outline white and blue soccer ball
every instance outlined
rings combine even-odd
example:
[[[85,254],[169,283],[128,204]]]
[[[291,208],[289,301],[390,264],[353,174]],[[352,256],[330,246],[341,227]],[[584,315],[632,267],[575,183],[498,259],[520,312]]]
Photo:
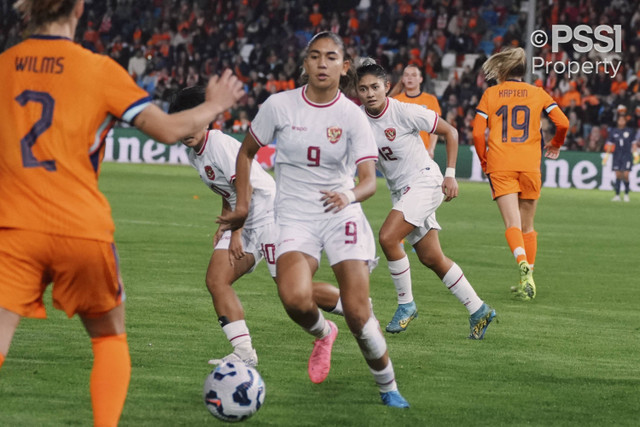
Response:
[[[264,382],[257,370],[240,362],[226,362],[216,367],[207,377],[204,384],[203,396],[206,407],[216,418],[228,422],[239,422],[247,419],[257,412],[264,403],[266,389]]]

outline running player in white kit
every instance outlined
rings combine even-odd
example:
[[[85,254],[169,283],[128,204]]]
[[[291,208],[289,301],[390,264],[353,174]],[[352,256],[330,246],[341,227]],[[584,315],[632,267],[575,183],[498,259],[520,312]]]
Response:
[[[321,32],[308,43],[303,66],[309,83],[301,88],[269,96],[252,123],[238,155],[236,184],[238,193],[236,211],[219,217],[219,222],[232,229],[240,227],[247,217],[250,196],[249,173],[251,162],[259,147],[277,138],[276,173],[276,221],[280,232],[276,248],[277,280],[280,297],[289,316],[316,338],[309,362],[309,376],[313,383],[323,382],[329,372],[332,346],[338,332],[336,325],[325,319],[312,298],[312,277],[318,267],[322,250],[326,253],[339,285],[345,319],[361,350],[379,388],[384,405],[402,408],[410,406],[397,390],[393,368],[378,321],[372,313],[369,301],[369,270],[376,262],[374,236],[359,203],[374,194],[376,188],[375,165],[377,150],[366,117],[339,89],[341,77],[347,75],[351,63],[344,60],[345,51],[343,41],[333,33]],[[359,182],[354,188],[353,169],[357,168]]]
[[[278,233],[275,225],[274,208],[276,189],[274,179],[254,160],[251,166],[251,204],[244,227],[233,232],[218,228],[213,239],[214,248],[206,274],[206,284],[211,296],[222,329],[233,348],[233,352],[221,359],[213,359],[208,363],[215,364],[230,361],[241,361],[250,366],[257,366],[258,360],[245,319],[242,305],[231,285],[243,275],[252,272],[260,261],[264,258],[271,276],[276,278],[275,245]],[[204,129],[180,141],[191,149],[188,154],[190,163],[198,172],[202,181],[214,192],[222,197],[222,213],[231,212],[236,203],[235,175],[237,155],[240,147],[239,141],[219,131]],[[194,86],[180,90],[170,107],[170,112],[174,113],[198,106],[206,100],[204,87]],[[313,283],[314,290],[328,302],[339,300],[339,290],[328,283]],[[333,307],[323,304],[323,309],[331,311]]]
[[[480,299],[458,265],[443,254],[437,233],[441,228],[436,220],[435,212],[443,200],[449,201],[458,195],[458,187],[455,177],[455,168],[458,146],[457,131],[433,111],[418,105],[400,102],[386,96],[390,85],[385,70],[369,58],[357,70],[358,83],[357,92],[372,129],[378,147],[379,161],[377,166],[385,177],[391,193],[393,208],[380,229],[379,241],[388,261],[388,265],[398,296],[398,309],[385,329],[389,332],[398,333],[406,330],[408,323],[417,316],[417,308],[413,299],[409,260],[402,246],[403,239],[413,246],[420,261],[437,274],[448,289],[465,305],[470,315],[470,339],[482,339],[489,324],[495,316],[495,311]],[[419,133],[424,130],[446,137],[447,167],[444,179],[437,165],[424,149]]]

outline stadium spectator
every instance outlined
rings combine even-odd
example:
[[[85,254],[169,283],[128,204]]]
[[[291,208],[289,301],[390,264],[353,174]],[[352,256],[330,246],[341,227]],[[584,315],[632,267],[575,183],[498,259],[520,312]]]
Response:
[[[573,101],[573,105],[581,105],[582,101],[580,93],[577,88],[577,84],[574,80],[568,83],[568,90],[563,92],[561,88],[558,89],[563,93],[558,103],[561,108],[565,109],[571,106]]]
[[[174,76],[180,74],[179,87],[184,87],[189,64],[195,66],[201,81],[231,65],[244,80],[250,69],[266,74],[272,71],[278,80],[279,67],[284,67],[288,79],[297,79],[299,55],[306,42],[317,32],[332,27],[340,32],[352,57],[371,56],[390,72],[393,85],[401,79],[402,69],[411,62],[423,65],[425,89],[436,94],[441,102],[447,102],[448,95],[443,97],[440,88],[447,86],[456,74],[455,70],[468,54],[483,54],[505,46],[524,45],[526,36],[522,32],[527,15],[520,12],[523,1],[487,2],[477,9],[471,2],[459,0],[438,3],[392,0],[325,2],[309,0],[283,1],[251,1],[181,2],[175,7],[161,0],[86,2],[86,19],[79,23],[78,41],[93,50],[107,54],[127,67],[133,50],[144,47],[143,55],[155,63],[149,73],[166,66]],[[635,108],[630,99],[640,88],[640,60],[639,1],[603,3],[590,0],[554,3],[535,0],[538,11],[537,27],[548,32],[554,23],[619,23],[622,27],[622,51],[609,59],[623,63],[616,77],[601,65],[594,74],[571,76],[580,95],[584,96],[587,87],[603,106],[612,89],[617,93],[614,105],[625,104],[632,112]],[[594,50],[586,54],[578,53],[568,44],[561,44],[558,52],[551,52],[550,44],[533,52],[547,61],[561,62],[605,59]],[[539,73],[548,93],[561,102],[570,84],[568,74],[557,75],[551,71]],[[0,48],[6,48],[18,42],[22,24],[12,12],[0,17],[4,25]],[[464,117],[468,109],[473,109],[475,95],[458,94],[458,100],[464,111],[459,116]],[[457,54],[454,65],[442,66],[447,53]],[[585,131],[598,122],[591,116],[582,118]],[[473,81],[483,78],[477,67],[472,67]],[[236,62],[236,56],[243,57],[242,63]],[[626,86],[626,93],[619,91]]]
[[[148,61],[144,56],[141,48],[137,48],[135,52],[134,56],[129,59],[128,66],[128,71],[131,76],[136,80],[143,77],[146,73]]]

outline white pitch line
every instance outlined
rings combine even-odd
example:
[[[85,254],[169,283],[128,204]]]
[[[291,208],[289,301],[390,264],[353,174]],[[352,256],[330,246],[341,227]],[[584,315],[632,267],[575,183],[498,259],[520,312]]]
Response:
[[[114,221],[117,223],[137,224],[142,225],[165,226],[181,227],[190,228],[208,228],[210,227],[198,224],[174,223],[169,223],[152,221],[144,220],[122,219],[118,219]]]

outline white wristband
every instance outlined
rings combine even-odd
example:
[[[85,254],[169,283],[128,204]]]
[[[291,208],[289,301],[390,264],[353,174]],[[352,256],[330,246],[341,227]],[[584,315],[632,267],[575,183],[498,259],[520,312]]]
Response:
[[[349,202],[349,204],[353,203],[356,201],[356,197],[353,191],[352,190],[348,190],[343,193],[347,198]]]
[[[447,178],[447,177],[454,178],[455,178],[455,168],[447,167],[445,171],[444,177]]]

